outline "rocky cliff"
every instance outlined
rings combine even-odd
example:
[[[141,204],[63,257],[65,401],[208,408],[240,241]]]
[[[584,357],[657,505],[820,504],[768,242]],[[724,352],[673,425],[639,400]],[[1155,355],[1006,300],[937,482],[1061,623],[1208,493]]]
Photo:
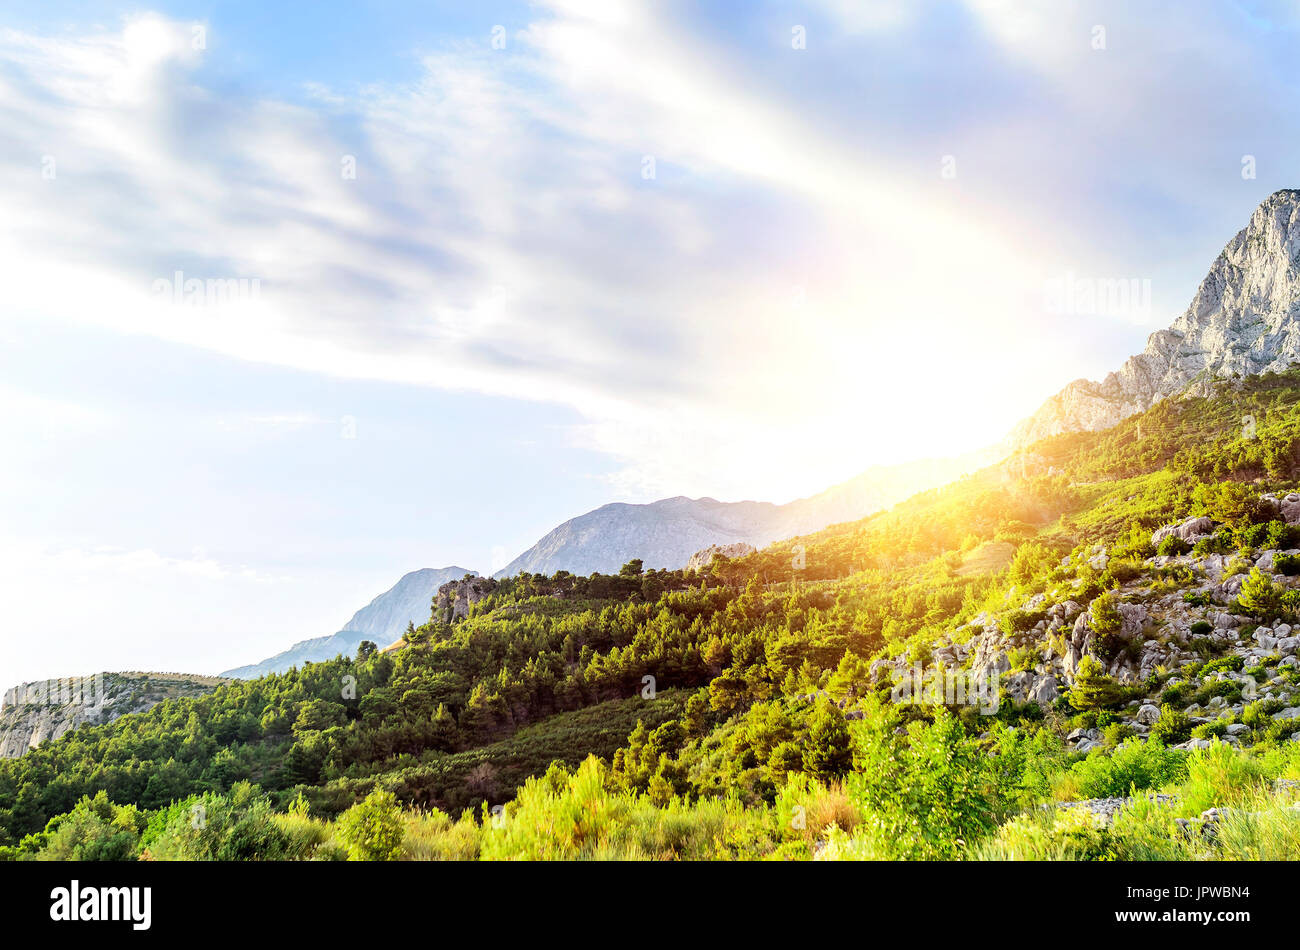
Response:
[[[1270,196],[1255,210],[1247,226],[1230,241],[1211,267],[1186,311],[1168,328],[1150,335],[1145,349],[1099,383],[1081,379],[1071,383],[1013,430],[1009,440],[1017,447],[1060,432],[1103,429],[1164,399],[1209,378],[1279,371],[1300,360],[1300,190],[1282,190]]]
[[[204,695],[223,683],[222,678],[170,673],[126,672],[26,683],[7,690],[0,705],[0,757],[16,757],[46,741],[56,739],[83,724],[107,723],[125,714],[142,712],[169,698]]]
[[[731,559],[739,558],[755,552],[756,548],[752,545],[740,541],[732,544],[722,545],[712,545],[691,555],[686,565],[686,569],[690,571],[702,570],[710,565],[718,555]]]

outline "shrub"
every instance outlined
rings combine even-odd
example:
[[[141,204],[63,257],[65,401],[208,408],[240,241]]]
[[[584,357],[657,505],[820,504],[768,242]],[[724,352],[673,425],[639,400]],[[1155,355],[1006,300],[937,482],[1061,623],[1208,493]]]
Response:
[[[884,725],[860,733],[858,747],[863,765],[848,778],[849,793],[861,810],[868,837],[890,851],[892,857],[910,859],[943,859],[955,857],[962,850],[962,843],[992,830],[1001,807],[1000,786],[992,772],[996,764],[969,740],[959,720],[940,709],[931,725],[912,722],[902,738]]]
[[[1092,656],[1085,656],[1080,662],[1075,678],[1075,682],[1068,695],[1071,705],[1080,710],[1094,710],[1118,703],[1127,693],[1112,676],[1107,675],[1099,661]]]
[[[804,771],[824,781],[840,777],[852,769],[852,744],[843,713],[832,703],[823,699],[812,716],[802,755]]]
[[[1132,725],[1126,722],[1118,721],[1109,724],[1102,730],[1103,738],[1107,747],[1112,749],[1118,746],[1125,740],[1133,736],[1134,732]]]
[[[1163,538],[1156,550],[1158,555],[1165,556],[1174,556],[1186,554],[1191,550],[1191,545],[1183,539],[1175,535],[1170,535]]]
[[[1300,529],[1290,525],[1283,521],[1275,519],[1267,523],[1266,542],[1269,547],[1275,549],[1282,549],[1295,547],[1300,536]]]
[[[1273,563],[1275,572],[1290,576],[1294,576],[1300,573],[1300,555],[1279,554],[1274,556]]]
[[[1093,599],[1089,609],[1089,624],[1097,636],[1095,648],[1099,656],[1105,659],[1113,657],[1118,646],[1118,639],[1122,626],[1122,617],[1116,606],[1116,600],[1110,592],[1104,592]]]
[[[1120,586],[1140,576],[1143,572],[1142,568],[1133,562],[1117,559],[1111,560],[1103,577],[1103,581],[1107,587],[1115,587]]]
[[[1181,779],[1186,773],[1184,755],[1177,750],[1170,749],[1157,740],[1142,742],[1130,740],[1123,743],[1109,755],[1097,750],[1071,768],[1071,773],[1076,777],[1078,793],[1087,798],[1118,797],[1129,795],[1132,789],[1141,790],[1158,788]]]
[[[1013,671],[1031,671],[1039,660],[1040,652],[1032,647],[1024,647],[1010,650],[1007,655]]]
[[[1188,705],[1187,696],[1189,687],[1187,683],[1176,683],[1168,686],[1163,690],[1160,696],[1160,701],[1162,705],[1181,707]]]
[[[147,823],[145,817],[134,805],[118,806],[109,801],[106,793],[101,789],[94,797],[84,796],[69,813],[50,820],[45,831],[45,845],[38,857],[42,860],[71,861],[132,861],[136,859],[140,836],[145,830]]]
[[[1211,722],[1198,725],[1192,731],[1193,737],[1203,739],[1215,738],[1224,736],[1227,731],[1228,721],[1222,717]]]
[[[1283,596],[1286,591],[1272,580],[1273,579],[1256,567],[1241,587],[1237,600],[1240,611],[1259,620],[1268,621],[1277,618],[1282,612],[1284,608]]]
[[[1194,622],[1190,627],[1189,632],[1195,636],[1204,636],[1212,632],[1214,628],[1212,624],[1204,620]]]
[[[1171,745],[1183,742],[1190,737],[1192,726],[1190,717],[1180,710],[1172,706],[1164,705],[1161,709],[1161,714],[1155,723],[1151,726],[1149,736],[1152,741],[1157,741],[1165,745]]]
[[[1202,672],[1206,674],[1218,671],[1240,671],[1244,665],[1244,657],[1237,655],[1229,655],[1212,660],[1206,663]]]
[[[292,859],[299,856],[293,853],[291,839],[279,825],[269,802],[257,787],[243,781],[233,787],[229,796],[211,794],[189,798],[159,812],[142,838],[151,858],[161,860],[237,861]]]
[[[1240,716],[1241,721],[1253,730],[1271,723],[1271,717],[1266,713],[1262,702],[1257,701],[1245,705]]]
[[[338,837],[347,849],[350,861],[373,861],[396,860],[401,854],[405,828],[400,807],[393,792],[375,788],[366,799],[347,810],[338,820]]]
[[[1235,805],[1263,785],[1267,777],[1262,763],[1245,753],[1239,751],[1227,744],[1216,741],[1207,749],[1193,751],[1187,761],[1187,779],[1181,790],[1180,798],[1185,815],[1197,816],[1210,807]]]
[[[1209,537],[1203,538],[1194,543],[1192,547],[1192,553],[1198,557],[1202,557],[1213,554],[1224,554],[1232,549],[1231,538],[1220,532]]]
[[[1004,622],[1012,633],[1023,633],[1028,631],[1045,618],[1046,614],[1045,610],[1015,610],[1004,616]]]

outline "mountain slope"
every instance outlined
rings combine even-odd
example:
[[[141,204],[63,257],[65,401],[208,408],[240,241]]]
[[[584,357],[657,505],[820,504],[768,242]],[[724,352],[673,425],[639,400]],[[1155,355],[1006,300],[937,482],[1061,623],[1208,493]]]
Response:
[[[470,575],[477,576],[477,572],[454,566],[439,569],[422,569],[406,574],[389,590],[375,598],[365,607],[357,611],[345,626],[333,635],[301,641],[285,651],[258,663],[241,667],[222,673],[223,677],[247,679],[288,670],[305,662],[327,660],[339,654],[352,655],[363,640],[370,640],[383,647],[399,638],[409,623],[422,624],[430,618],[432,598],[441,584]]]
[[[1227,244],[1206,275],[1188,309],[1168,328],[1150,335],[1146,348],[1100,382],[1076,379],[1013,430],[1011,441],[1021,446],[1060,432],[1104,429],[1201,380],[1282,370],[1300,359],[1300,190],[1282,190],[1271,195],[1253,213],[1247,226]]]
[[[721,502],[711,498],[692,499],[680,496],[645,504],[611,503],[561,524],[493,576],[503,579],[522,572],[550,574],[563,569],[579,575],[616,572],[624,563],[639,557],[647,568],[682,568],[694,553],[710,546],[742,542],[759,547],[879,511],[913,494],[950,481],[993,460],[996,450],[985,450],[954,458],[930,459],[893,466],[875,466],[855,478],[813,496],[781,505],[755,501]]]

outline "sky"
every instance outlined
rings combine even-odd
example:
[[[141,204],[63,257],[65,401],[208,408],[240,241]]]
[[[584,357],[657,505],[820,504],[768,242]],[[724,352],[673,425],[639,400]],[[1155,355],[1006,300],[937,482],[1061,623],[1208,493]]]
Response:
[[[875,465],[964,452],[994,443],[1066,382],[1112,371],[1185,308],[1212,260],[1271,191],[1300,185],[1295,49],[1300,12],[1293,3],[808,0],[804,2],[281,2],[46,0],[0,13],[0,382],[0,583],[9,624],[0,644],[2,684],[111,669],[217,672],[333,631],[408,570],[455,565],[488,573],[559,523],[602,504],[682,495],[781,502],[812,494]],[[1060,290],[1133,280],[1128,304],[1098,308]]]

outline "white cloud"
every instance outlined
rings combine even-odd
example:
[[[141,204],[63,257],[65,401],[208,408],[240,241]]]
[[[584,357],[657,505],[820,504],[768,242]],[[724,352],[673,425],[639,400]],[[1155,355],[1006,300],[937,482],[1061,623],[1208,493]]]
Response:
[[[0,33],[0,92],[10,117],[0,155],[0,200],[11,212],[0,232],[0,256],[13,266],[8,305],[15,312],[105,325],[251,360],[353,378],[368,378],[566,403],[589,420],[573,437],[627,461],[617,483],[629,492],[791,497],[891,455],[914,456],[995,439],[1042,394],[1077,374],[1042,355],[1070,356],[1041,318],[1042,284],[1067,261],[1089,274],[1076,232],[1008,203],[986,181],[993,165],[1042,158],[1022,143],[1042,140],[1041,116],[1025,112],[991,125],[953,131],[957,179],[940,178],[942,154],[870,147],[762,87],[762,60],[743,66],[652,5],[553,0],[504,52],[468,42],[425,56],[419,80],[344,93],[313,82],[303,102],[228,98],[205,88],[204,51],[193,48],[191,24],[141,15],[119,31],[53,39]],[[996,40],[1046,70],[1060,53],[1063,30],[1029,5],[969,0]],[[212,307],[175,306],[149,289],[178,270],[198,279],[259,279],[260,295]],[[907,24],[906,4],[887,4],[865,19],[850,4],[824,0],[820,7],[849,34],[876,35]],[[1101,108],[1073,87],[1061,99],[1086,113]],[[656,177],[642,178],[643,156],[655,156]],[[47,155],[56,176],[41,177]],[[340,172],[354,158],[355,180]]]

